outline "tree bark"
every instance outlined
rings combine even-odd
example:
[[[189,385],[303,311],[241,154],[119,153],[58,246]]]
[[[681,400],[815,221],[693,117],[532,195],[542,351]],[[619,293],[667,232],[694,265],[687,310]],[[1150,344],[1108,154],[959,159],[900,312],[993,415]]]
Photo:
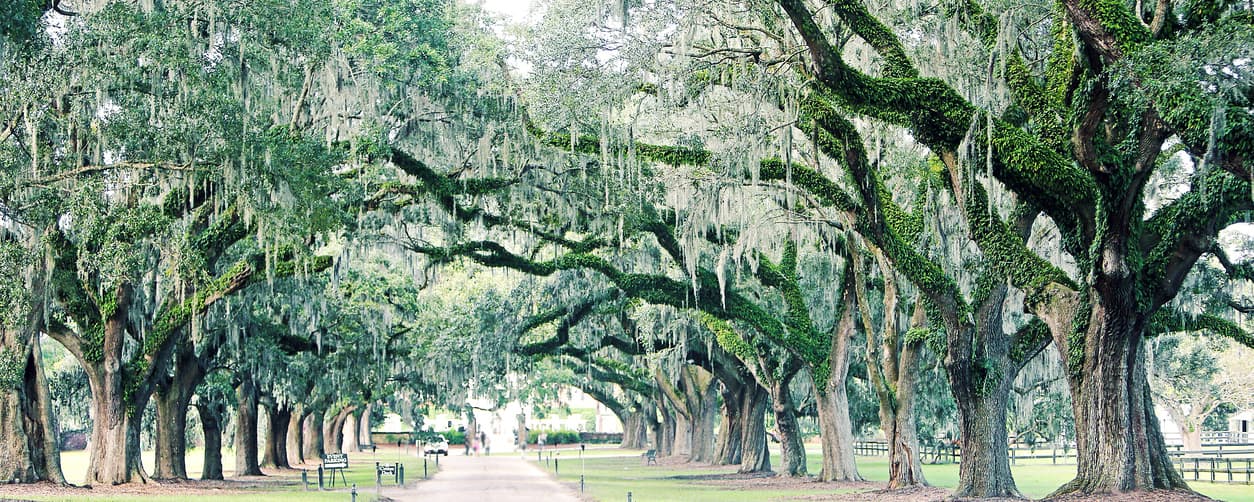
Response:
[[[324,432],[324,447],[325,453],[344,453],[343,446],[345,438],[344,431],[347,420],[358,407],[354,405],[344,407],[337,413],[333,417],[326,425],[327,429]]]
[[[357,424],[356,442],[360,445],[366,446],[373,445],[373,441],[370,434],[372,426],[370,417],[373,407],[369,402],[363,409]]]
[[[657,405],[656,408],[659,416],[658,425],[656,429],[654,442],[657,456],[662,457],[674,455],[676,439],[676,431],[677,427],[675,413],[669,409],[665,401],[665,398],[659,395],[656,401]]]
[[[201,424],[204,438],[204,455],[203,468],[201,476],[201,480],[220,480],[224,479],[222,463],[222,417],[225,411],[224,406],[218,403],[198,403],[196,407]]]
[[[624,431],[622,440],[620,444],[620,448],[631,449],[644,449],[648,442],[648,432],[647,425],[641,413],[639,411],[625,413],[623,424]]]
[[[692,366],[686,372],[687,376],[684,386],[684,397],[688,402],[688,407],[691,413],[689,420],[689,462],[714,463],[715,431],[718,417],[717,390],[714,385],[713,375],[698,367]]]
[[[862,481],[856,465],[852,427],[846,384],[849,364],[850,348],[855,327],[854,312],[854,292],[850,283],[853,279],[851,274],[846,274],[843,300],[844,310],[833,335],[829,358],[829,374],[826,382],[816,386],[816,402],[822,449],[822,469],[819,475],[820,481]]]
[[[1069,371],[1069,381],[1076,421],[1078,476],[1054,494],[1121,492],[1142,489],[1187,489],[1187,485],[1172,465],[1154,411],[1148,385],[1142,336],[1147,316],[1137,315],[1133,296],[1128,288],[1125,297],[1117,297],[1118,291],[1098,296],[1099,300],[1092,308],[1079,371]],[[1066,341],[1060,345],[1055,332],[1055,345],[1067,350]]]
[[[13,378],[8,388],[0,388],[0,482],[27,483],[46,480],[59,484],[66,484],[60,465],[60,454],[51,411],[51,400],[43,370],[38,337],[30,328],[38,326],[35,319],[31,319],[26,330],[5,330],[0,333],[0,357],[7,357],[12,368],[0,368],[14,373],[0,376]]]
[[[147,476],[140,465],[139,450],[139,422],[132,415],[140,413],[129,411],[124,394],[120,364],[114,356],[106,354],[104,362],[88,364],[84,366],[93,395],[91,413],[93,421],[87,484],[117,485],[136,481],[147,482]]]
[[[251,378],[246,376],[236,387],[237,405],[237,413],[234,445],[236,454],[236,467],[235,476],[262,476],[258,454],[258,391]]]
[[[287,447],[288,437],[288,424],[290,423],[292,414],[290,406],[285,404],[277,404],[272,401],[264,405],[268,416],[266,431],[265,450],[262,461],[262,465],[280,468],[289,468]]]
[[[362,413],[358,410],[346,415],[343,427],[347,429],[347,434],[343,434],[342,442],[344,441],[343,449],[352,452],[360,452],[361,450],[358,440],[358,416]]]
[[[305,463],[304,451],[302,447],[304,430],[303,431],[302,424],[307,414],[304,404],[298,403],[290,410],[285,443],[286,452],[286,456],[289,466],[296,465],[300,465]]]
[[[308,462],[316,462],[321,460],[325,456],[324,439],[324,423],[326,410],[322,408],[319,408],[309,411],[302,424],[303,434],[301,449],[303,458]]]
[[[719,424],[719,434],[715,452],[715,462],[722,465],[740,465],[743,453],[744,423],[742,405],[749,387],[740,382],[723,382],[722,391],[722,403]]]
[[[738,472],[745,473],[770,472],[772,467],[766,432],[765,418],[769,397],[769,393],[755,382],[748,385],[749,391],[741,401],[741,407],[739,411],[742,420],[741,435],[742,454]]]
[[[781,476],[802,477],[807,475],[806,456],[800,433],[800,428],[796,417],[789,386],[800,367],[800,361],[790,357],[790,361],[795,361],[791,368],[785,369],[785,374],[771,382],[771,393],[772,409],[776,422],[776,429],[781,445]]]
[[[186,446],[185,442],[187,413],[190,396],[184,397],[176,386],[170,385],[163,389],[159,387],[154,393],[153,402],[156,407],[154,479],[187,479],[185,458]]]

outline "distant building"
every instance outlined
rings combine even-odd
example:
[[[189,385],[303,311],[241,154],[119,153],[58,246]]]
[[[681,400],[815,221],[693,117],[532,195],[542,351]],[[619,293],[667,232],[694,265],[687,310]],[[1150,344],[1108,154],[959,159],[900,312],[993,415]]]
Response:
[[[1228,420],[1228,430],[1233,436],[1234,442],[1249,443],[1254,443],[1254,409],[1247,409],[1231,415]]]

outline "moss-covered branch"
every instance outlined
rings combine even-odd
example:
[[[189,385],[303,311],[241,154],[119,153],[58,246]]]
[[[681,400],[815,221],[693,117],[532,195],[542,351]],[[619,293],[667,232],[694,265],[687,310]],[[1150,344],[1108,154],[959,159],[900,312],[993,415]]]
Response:
[[[1247,347],[1254,348],[1254,336],[1232,321],[1209,313],[1192,314],[1172,309],[1160,309],[1150,320],[1150,325],[1148,330],[1150,334],[1161,334],[1175,332],[1192,332],[1203,331],[1230,339]]]

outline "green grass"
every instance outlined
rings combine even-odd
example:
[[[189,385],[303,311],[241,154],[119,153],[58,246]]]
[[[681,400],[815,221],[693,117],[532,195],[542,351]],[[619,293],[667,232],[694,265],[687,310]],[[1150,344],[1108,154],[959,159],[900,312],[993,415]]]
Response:
[[[85,489],[69,489],[55,495],[30,495],[19,493],[6,493],[0,488],[0,498],[9,497],[40,501],[129,501],[142,497],[144,501],[165,502],[178,502],[194,499],[198,502],[291,501],[306,501],[311,502],[347,500],[349,487],[355,483],[358,487],[360,501],[374,501],[375,473],[375,462],[386,463],[401,462],[404,466],[407,485],[423,477],[423,459],[397,453],[394,449],[384,449],[376,453],[349,453],[350,465],[344,472],[348,485],[344,485],[338,476],[335,488],[318,492],[316,485],[316,465],[306,466],[313,489],[305,492],[301,483],[299,470],[269,472],[267,478],[249,478],[247,486],[241,486],[239,491],[228,490],[223,494],[206,493],[202,491],[161,495],[143,495],[144,487],[135,487],[133,492],[120,493],[111,489],[93,491]],[[80,483],[85,479],[88,460],[88,452],[76,451],[62,453],[63,470],[71,482]],[[203,451],[189,452],[186,460],[190,478],[198,478],[202,469]],[[229,480],[234,468],[233,452],[223,451],[224,470]],[[142,458],[146,467],[152,469],[152,452],[144,452]],[[438,470],[432,461],[428,466],[431,476]],[[256,485],[250,481],[261,479]],[[392,486],[385,480],[385,487]]]
[[[664,501],[669,500],[726,502],[776,499],[816,494],[850,493],[855,490],[839,488],[838,484],[826,489],[802,490],[748,490],[717,486],[686,478],[693,476],[734,472],[731,467],[713,467],[706,469],[669,469],[664,466],[642,466],[638,451],[618,450],[628,456],[610,457],[613,451],[599,451],[597,456],[588,455],[582,463],[587,493],[596,500],[624,500],[629,490],[636,500]],[[1075,476],[1075,465],[1054,465],[1048,460],[1021,461],[1012,467],[1017,486],[1025,496],[1036,498],[1044,497]],[[1254,489],[1249,485],[1191,482],[1190,486],[1196,491],[1219,500],[1235,502],[1254,502]],[[958,464],[929,465],[923,466],[925,478],[934,486],[951,489],[958,484]],[[887,481],[888,457],[858,457],[859,472],[870,481]],[[577,486],[581,470],[580,461],[563,453],[559,479]],[[814,474],[821,468],[821,454],[808,455],[808,469]],[[772,465],[779,466],[779,455],[773,455]]]

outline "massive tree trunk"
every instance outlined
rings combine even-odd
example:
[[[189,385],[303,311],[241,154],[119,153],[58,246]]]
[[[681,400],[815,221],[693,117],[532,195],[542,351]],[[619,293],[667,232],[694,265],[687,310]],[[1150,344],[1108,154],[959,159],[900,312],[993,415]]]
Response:
[[[868,372],[870,381],[878,397],[880,424],[888,443],[890,467],[888,485],[890,490],[926,484],[921,465],[921,458],[913,409],[915,398],[917,366],[922,341],[908,339],[904,330],[898,330],[898,293],[895,271],[883,252],[866,242],[883,277],[883,310],[880,330],[876,329],[870,305],[872,301],[865,289],[868,277],[861,259],[856,252],[852,260],[857,304],[867,336]],[[922,300],[916,299],[910,322],[914,328],[922,329],[926,320]]]
[[[174,350],[174,362],[171,375],[159,377],[154,386],[153,400],[156,408],[155,457],[154,479],[188,479],[185,459],[186,451],[186,430],[187,416],[191,399],[197,386],[205,379],[206,367],[196,355],[194,346],[190,340],[184,339],[177,344]],[[215,349],[211,349],[208,358],[212,359]]]
[[[983,304],[976,305],[976,323],[968,328],[970,332],[949,336],[945,365],[957,407],[960,445],[962,453],[958,485],[954,497],[989,498],[1020,497],[1009,465],[1006,423],[1007,405],[1012,385],[1023,365],[1043,349],[1048,340],[1042,324],[1029,325],[1013,336],[1006,334],[1003,329],[1003,312],[1008,288],[1004,282],[991,289]],[[1022,235],[1029,232],[1030,220],[1020,225]]]
[[[640,411],[634,412],[626,412],[622,421],[624,430],[620,448],[631,449],[644,449],[648,442],[648,430],[646,422]]]
[[[800,432],[800,428],[797,420],[789,386],[800,368],[801,364],[796,358],[790,357],[788,366],[783,369],[784,374],[774,380],[771,384],[772,411],[776,421],[776,430],[781,446],[781,470],[780,475],[798,477],[807,475],[806,457]]]
[[[822,470],[819,475],[821,481],[857,481],[862,479],[857,469],[853,445],[854,441],[846,385],[849,364],[850,348],[855,327],[854,314],[854,297],[851,274],[847,273],[844,282],[846,286],[843,300],[844,310],[833,335],[829,358],[829,373],[825,382],[816,381],[815,391],[822,450]]]
[[[324,423],[326,410],[323,408],[317,408],[309,411],[301,426],[303,439],[301,447],[302,457],[308,462],[318,462],[325,456],[324,439]]]
[[[45,480],[60,484],[66,483],[61,468],[57,437],[52,420],[50,395],[42,367],[42,362],[36,330],[6,330],[0,331],[0,482],[26,483]],[[31,319],[28,328],[38,326],[38,320]]]
[[[261,471],[258,455],[258,391],[250,376],[245,375],[236,387],[237,405],[237,413],[234,444],[236,455],[236,476],[260,476],[265,474]]]
[[[204,455],[203,468],[201,476],[201,480],[224,480],[221,451],[222,447],[222,418],[225,412],[225,407],[218,403],[198,403],[196,407],[201,424],[204,438]]]
[[[156,410],[155,431],[155,442],[154,479],[187,479],[185,456],[186,448],[185,437],[188,405],[189,399],[184,399],[179,390],[171,385],[163,389],[158,387],[153,399]]]
[[[724,382],[722,388],[722,401],[718,440],[715,451],[715,463],[723,465],[733,465],[740,464],[743,454],[744,421],[742,407],[745,393],[749,390],[748,386],[741,382]]]
[[[959,416],[959,429],[962,456],[961,460],[959,485],[954,497],[1020,497],[1010,470],[1006,424],[1006,407],[1011,379],[999,384],[990,396],[958,402]]]
[[[285,443],[286,454],[289,466],[296,465],[300,465],[305,463],[304,451],[302,447],[304,430],[302,424],[307,414],[305,404],[298,403],[290,410]]]
[[[741,433],[742,456],[738,473],[770,472],[772,468],[766,432],[765,420],[766,410],[769,398],[769,393],[755,382],[748,385],[749,390],[741,401],[741,406],[739,412],[742,422]]]
[[[1063,356],[1069,367],[1069,381],[1075,418],[1078,468],[1076,478],[1058,490],[1058,494],[1073,492],[1097,493],[1143,489],[1169,489],[1188,488],[1182,478],[1172,465],[1154,412],[1148,384],[1142,335],[1146,324],[1146,316],[1137,315],[1132,289],[1128,286],[1119,298],[1120,288],[1106,294],[1094,294],[1099,300],[1093,305],[1085,338],[1082,362],[1069,352],[1079,352],[1081,348],[1069,348],[1065,339],[1061,344],[1055,331],[1055,344],[1066,351]]]
[[[265,407],[268,417],[266,430],[265,449],[262,460],[262,465],[280,468],[290,468],[287,449],[288,439],[288,426],[291,420],[292,411],[289,405],[275,403],[268,398]]]
[[[688,401],[691,414],[689,421],[689,462],[714,463],[715,433],[718,417],[717,390],[714,385],[713,375],[697,367],[693,367],[689,371],[684,387],[684,397]]]
[[[342,407],[340,411],[335,414],[331,420],[327,422],[323,440],[325,453],[344,453],[343,447],[345,436],[344,432],[346,421],[358,407],[354,405]]]
[[[677,426],[675,414],[666,403],[665,399],[660,393],[655,400],[658,414],[658,425],[655,430],[655,437],[654,441],[657,456],[661,457],[674,455],[676,439],[676,432]]]
[[[360,445],[366,446],[373,445],[373,441],[370,435],[372,426],[370,417],[373,407],[369,402],[363,409],[357,424],[356,442]]]
[[[123,374],[124,367],[121,361],[125,320],[116,315],[105,323],[103,360],[83,364],[92,393],[91,414],[93,421],[87,484],[115,485],[136,481],[147,482],[148,478],[140,463],[139,446],[139,422],[147,397],[127,396]]]

